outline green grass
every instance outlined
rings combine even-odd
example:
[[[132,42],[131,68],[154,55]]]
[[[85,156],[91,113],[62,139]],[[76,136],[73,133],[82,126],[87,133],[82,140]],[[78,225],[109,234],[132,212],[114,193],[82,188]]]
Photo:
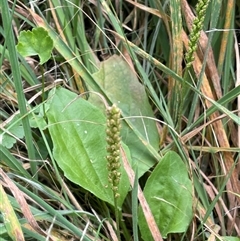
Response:
[[[158,160],[171,151],[178,153],[188,171],[193,187],[193,217],[187,229],[181,233],[170,233],[165,240],[239,240],[240,234],[240,201],[239,160],[240,156],[239,75],[240,68],[239,63],[239,20],[240,6],[233,1],[210,1],[203,20],[203,31],[196,41],[198,48],[193,53],[193,59],[184,58],[192,45],[189,38],[197,1],[132,1],[128,0],[116,1],[100,1],[57,0],[28,2],[24,0],[13,3],[5,0],[0,2],[1,20],[0,60],[1,72],[0,101],[1,131],[0,148],[1,186],[0,202],[5,201],[0,207],[0,235],[3,240],[88,240],[118,240],[120,234],[122,240],[143,240],[138,225],[139,213],[138,184],[143,190],[149,177],[154,172]],[[103,62],[114,55],[121,56],[132,69],[134,75],[145,88],[158,128],[159,148],[155,148],[153,144],[144,142],[143,130],[137,129],[131,121],[133,117],[122,110],[122,124],[134,132],[136,139],[144,144],[154,160],[154,164],[139,179],[135,177],[120,212],[120,228],[115,231],[116,208],[98,198],[90,192],[67,179],[60,167],[54,153],[54,144],[49,129],[40,128],[50,122],[47,116],[49,101],[49,91],[60,85],[78,94],[88,101],[95,91],[105,99],[108,105],[114,104],[112,96],[101,84],[96,73]],[[16,46],[20,32],[42,26],[53,40],[54,48],[48,61],[40,66],[38,56],[23,57],[16,51]],[[133,169],[137,177],[139,171],[135,165]],[[121,92],[112,86],[113,93]],[[201,27],[193,36],[200,34]],[[6,223],[7,218],[11,220],[10,225]],[[3,215],[9,211],[9,216]]]

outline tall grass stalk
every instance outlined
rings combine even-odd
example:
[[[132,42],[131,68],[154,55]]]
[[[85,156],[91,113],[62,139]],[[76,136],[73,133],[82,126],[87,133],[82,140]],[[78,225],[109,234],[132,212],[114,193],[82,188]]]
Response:
[[[10,61],[13,78],[16,92],[17,92],[18,104],[19,109],[25,134],[26,142],[27,149],[30,162],[32,175],[37,175],[37,165],[35,161],[36,160],[35,156],[35,152],[33,144],[33,140],[30,126],[28,116],[27,103],[24,96],[23,91],[21,74],[19,66],[19,60],[16,50],[15,46],[16,44],[14,38],[12,26],[12,19],[14,13],[15,3],[13,6],[11,13],[9,7],[8,2],[9,1],[5,0],[1,2],[3,26],[5,30],[5,37],[6,43],[10,57],[11,55]]]

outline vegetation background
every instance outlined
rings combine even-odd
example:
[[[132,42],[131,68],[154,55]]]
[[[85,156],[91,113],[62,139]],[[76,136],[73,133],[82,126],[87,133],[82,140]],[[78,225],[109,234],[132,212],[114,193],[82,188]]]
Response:
[[[160,184],[149,180],[163,176],[169,166],[161,169],[158,163],[170,163],[174,159],[184,164],[184,169],[176,163],[174,181],[182,174],[180,170],[187,170],[187,178],[192,181],[191,199],[187,196],[188,190],[177,198],[190,207],[191,220],[171,219],[182,223],[184,227],[173,231],[169,230],[163,235],[162,224],[169,222],[170,215],[161,213],[160,225],[153,226],[151,212],[146,224],[150,230],[155,227],[151,240],[240,240],[240,166],[239,162],[240,144],[240,61],[239,56],[240,2],[232,0],[225,1],[149,0],[138,1],[128,0],[105,1],[101,0],[74,0],[12,1],[2,0],[0,4],[1,18],[0,61],[1,71],[0,112],[1,118],[0,127],[0,185],[0,236],[2,240],[146,240],[145,230],[139,209],[147,202],[139,197],[142,188],[147,199]],[[91,177],[88,167],[75,177],[66,168],[74,169],[75,153],[82,155],[82,150],[75,141],[75,133],[71,124],[81,110],[105,129],[106,116],[97,112],[115,103],[119,105],[123,130],[120,137],[125,144],[120,143],[122,163],[126,152],[128,161],[134,156],[142,160],[138,170],[133,166],[125,167],[127,174],[121,169],[126,181],[130,176],[130,184],[113,182],[117,187],[112,200],[105,192],[91,190],[95,184],[82,184],[83,175]],[[93,129],[90,119],[84,123],[92,137],[101,140],[102,149],[95,143],[88,148],[96,159],[104,153],[108,142],[100,136],[102,129]],[[50,95],[56,91],[56,86],[80,95],[86,102],[83,107],[78,107],[78,100],[71,93],[61,96],[62,92],[56,92],[57,99],[51,100]],[[98,166],[103,180],[116,169]],[[61,136],[63,129],[56,131],[55,127],[64,122],[63,128],[67,128],[65,137]],[[29,30],[29,36],[19,44],[20,34]],[[134,116],[144,125],[133,124]],[[61,114],[64,107],[57,103],[65,104],[67,114]],[[147,142],[143,137],[143,133],[153,141]],[[170,186],[165,186],[169,193],[174,193]],[[136,136],[130,135],[130,140],[126,137],[132,130]],[[168,201],[174,206],[174,195]],[[41,27],[40,32],[31,31],[37,27]],[[92,112],[90,102],[97,107]],[[118,73],[113,69],[122,66]],[[99,100],[107,106],[99,105]],[[19,46],[24,45],[24,52]],[[64,119],[69,112],[69,119]]]

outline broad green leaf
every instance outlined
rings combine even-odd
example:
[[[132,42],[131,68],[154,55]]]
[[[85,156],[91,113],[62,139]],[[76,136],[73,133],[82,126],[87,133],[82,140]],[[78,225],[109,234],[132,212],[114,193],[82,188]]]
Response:
[[[116,55],[115,55],[101,63],[100,70],[93,75],[96,80],[105,92],[111,102],[116,104],[122,110],[123,117],[129,117],[134,116],[128,120],[132,127],[138,130],[144,138],[144,141],[150,143],[157,151],[159,143],[159,137],[155,121],[144,118],[145,117],[154,117],[152,109],[149,103],[148,98],[143,85],[138,80],[136,74],[122,58]],[[138,165],[138,170],[139,176],[143,175],[151,167],[156,163],[156,161],[147,148],[129,126],[123,121],[122,140],[130,149],[133,161]],[[95,105],[102,106],[97,100],[98,96],[90,95],[90,99]]]
[[[53,151],[54,158],[68,179],[89,191],[99,198],[111,204],[114,203],[112,190],[108,187],[108,176],[106,156],[106,138],[105,129],[106,117],[99,109],[87,101],[81,98],[75,99],[77,95],[65,89],[59,88],[50,92],[49,95],[50,100],[48,104],[50,104],[47,113],[50,134],[52,139],[54,148]],[[120,198],[118,198],[118,205],[120,207],[129,189],[130,184],[126,173],[122,165],[121,170],[121,178],[119,188]]]
[[[41,65],[49,60],[53,47],[53,41],[48,34],[48,33],[45,29],[41,27],[36,27],[38,28],[33,28],[32,31],[21,31],[19,37],[17,47],[18,52],[24,57],[38,55],[40,59],[40,63]]]
[[[192,198],[191,191],[192,187],[190,179],[189,180],[187,170],[181,158],[173,151],[169,151],[160,161],[148,179],[144,190],[144,194],[152,212],[156,222],[163,237],[166,238],[167,234],[185,232],[192,218]],[[141,233],[144,240],[148,241],[152,240],[148,225],[141,209],[140,208],[139,217],[139,224]]]

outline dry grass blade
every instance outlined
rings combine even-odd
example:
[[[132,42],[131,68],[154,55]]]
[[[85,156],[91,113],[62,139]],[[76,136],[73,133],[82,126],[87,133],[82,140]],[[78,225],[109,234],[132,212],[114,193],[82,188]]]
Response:
[[[172,33],[171,40],[172,38],[171,53],[171,58],[170,62],[171,68],[174,72],[180,76],[182,76],[182,70],[183,48],[183,44],[181,39],[182,23],[181,9],[180,2],[178,1],[171,1],[170,8],[172,21],[171,22]],[[168,100],[169,106],[169,110],[171,114],[171,116],[173,116],[174,123],[177,123],[178,118],[179,119],[181,108],[178,103],[184,98],[181,93],[181,85],[178,81],[171,77],[169,77],[168,84],[168,88],[169,92],[168,94],[169,102]]]
[[[209,217],[206,221],[204,225],[211,234],[208,240],[215,240],[216,236],[217,237],[222,241],[221,237],[218,234],[218,233],[220,229],[220,227],[214,223],[214,221]],[[198,210],[198,215],[196,215],[199,220],[203,220],[201,219],[205,216],[206,212],[206,211],[201,205],[198,201],[199,200],[195,199],[195,204]]]
[[[224,162],[224,166],[225,164],[227,174],[232,173],[231,177],[227,184],[227,188],[228,192],[228,196],[230,204],[230,209],[231,209],[237,206],[240,202],[240,198],[236,196],[229,192],[231,192],[240,193],[240,183],[238,179],[238,173],[231,153],[227,152],[223,152]],[[217,121],[212,124],[212,125],[220,147],[230,148],[230,145],[222,122],[221,121]],[[214,95],[213,93],[206,75],[203,76],[203,81],[201,86],[201,90],[203,94],[207,97],[211,99],[214,99]],[[201,70],[202,64],[198,56],[195,53],[195,59],[193,63],[193,66],[196,76],[199,77]],[[185,47],[188,48],[188,39],[187,35],[183,32],[183,35],[182,35]],[[219,117],[219,113],[214,112],[210,117],[211,120],[217,119]],[[205,101],[207,108],[210,108],[212,104],[208,101]]]
[[[236,34],[235,37],[235,44],[236,60],[236,81],[237,79],[235,86],[236,87],[240,85],[240,58],[237,56],[240,56],[239,47],[240,44],[237,41]],[[239,146],[240,148],[240,126],[239,124],[237,131],[238,135],[237,133],[237,146]],[[238,96],[237,103],[237,107],[239,111],[238,113],[239,119],[240,117],[240,96]],[[238,165],[238,173],[240,173],[240,158],[239,156]]]
[[[229,38],[229,31],[223,31],[222,39],[221,43],[221,47],[219,53],[220,53],[218,61],[218,71],[221,75],[222,73],[222,71],[225,60],[226,51]],[[234,15],[234,9],[235,1],[233,0],[229,0],[227,1],[226,14],[224,20],[225,20],[224,29],[230,29],[231,27],[231,22]]]
[[[117,235],[116,234],[113,228],[113,227],[110,222],[106,220],[105,223],[107,227],[107,228],[109,231],[109,235],[111,236],[111,240],[116,241],[118,241]]]
[[[212,201],[213,199],[213,195],[215,198],[218,194],[218,190],[217,190],[214,185],[208,177],[201,171],[200,172],[201,177],[202,175],[203,180],[205,180],[207,184],[204,185],[205,189],[207,192],[208,193],[212,193],[208,196],[211,196]],[[228,218],[233,222],[234,222],[234,218],[233,217],[230,213],[227,207],[224,202],[224,201],[220,196],[219,199],[219,203],[220,203],[219,207],[222,207]],[[200,205],[199,200],[195,199],[196,206],[199,217],[204,218],[205,214],[206,214],[206,210]],[[208,217],[207,221],[206,219],[206,224],[209,226],[213,226],[215,225],[213,220],[211,220],[211,217]],[[191,166],[192,165],[194,170],[197,170],[196,164],[193,162],[191,162]],[[224,227],[224,225],[221,220],[222,214],[222,212],[219,217],[220,222]],[[239,226],[238,228],[236,223],[235,225],[235,229],[239,232]]]
[[[162,16],[160,12],[156,9],[151,8],[139,3],[135,1],[136,2],[129,0],[125,0],[125,1],[130,3],[136,7],[142,10],[152,14],[160,18],[162,18]]]
[[[0,204],[0,210],[2,214],[5,226],[7,230],[10,237],[14,240],[23,241],[25,240],[23,234],[22,230],[15,213],[13,208],[0,182],[0,195],[1,199]]]
[[[212,119],[209,121],[200,126],[189,132],[183,136],[181,138],[182,143],[186,143],[188,141],[196,135],[202,130],[211,124],[222,119],[226,118],[228,116],[225,114],[223,114],[219,116],[216,119]],[[229,151],[232,149],[229,148],[225,148]],[[236,111],[234,112],[238,112],[240,111]]]
[[[14,196],[19,205],[21,209],[22,213],[27,220],[31,226],[37,233],[42,234],[45,236],[46,235],[45,231],[44,231],[40,228],[33,215],[25,198],[23,193],[13,182],[5,173],[0,167],[0,175],[1,175],[4,182],[4,185],[9,188]]]

